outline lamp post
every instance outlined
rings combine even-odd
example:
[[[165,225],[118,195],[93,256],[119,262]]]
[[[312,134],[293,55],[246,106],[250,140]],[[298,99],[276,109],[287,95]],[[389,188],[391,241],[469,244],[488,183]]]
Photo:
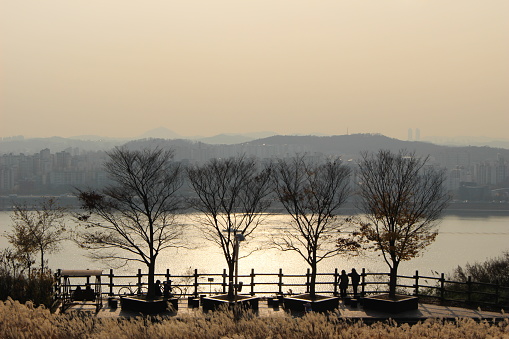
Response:
[[[240,242],[245,240],[244,234],[240,233],[236,233],[235,236],[234,243],[234,247],[235,273],[234,294],[234,300],[238,299],[237,298],[238,292],[238,268],[239,252],[239,248]]]

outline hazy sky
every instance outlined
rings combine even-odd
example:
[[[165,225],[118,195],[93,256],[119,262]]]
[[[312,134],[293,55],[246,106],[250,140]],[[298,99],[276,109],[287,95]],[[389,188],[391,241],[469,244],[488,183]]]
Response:
[[[68,136],[92,134],[116,137],[136,136],[161,125],[185,136],[270,131],[286,134],[337,134],[369,132],[406,139],[408,128],[420,128],[421,135],[509,137],[509,0],[503,0],[307,0],[151,0],[0,0],[0,137],[16,135],[35,136]]]

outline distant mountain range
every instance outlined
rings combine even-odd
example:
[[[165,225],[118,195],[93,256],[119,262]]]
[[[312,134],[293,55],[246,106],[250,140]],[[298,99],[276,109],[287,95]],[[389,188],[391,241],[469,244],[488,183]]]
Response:
[[[222,134],[211,137],[193,137],[185,138],[166,128],[162,127],[148,131],[137,138],[129,139],[106,138],[90,135],[86,135],[69,138],[56,137],[25,139],[21,137],[0,139],[0,154],[16,154],[23,153],[27,155],[36,153],[45,148],[49,148],[53,153],[68,149],[78,148],[83,151],[101,151],[108,150],[116,146],[127,144],[136,148],[155,144],[165,147],[173,147],[177,149],[186,149],[186,154],[193,148],[203,149],[206,144],[208,150],[216,151],[221,147],[228,148],[233,146],[241,149],[246,147],[263,145],[277,147],[287,147],[304,150],[309,153],[338,154],[344,157],[357,157],[361,151],[371,151],[383,148],[393,150],[403,149],[414,150],[419,154],[426,155],[431,155],[438,158],[446,155],[450,157],[451,153],[464,153],[468,151],[470,157],[483,158],[489,153],[496,157],[497,153],[503,155],[509,160],[509,148],[498,147],[460,146],[447,146],[434,144],[430,142],[407,141],[391,138],[378,134],[362,134],[327,136],[277,135],[273,132],[263,132],[247,134]],[[478,157],[475,154],[484,154]],[[462,157],[467,155],[456,155]]]
[[[136,139],[154,138],[171,139],[180,139],[183,137],[173,131],[168,129],[164,127],[159,127],[148,131],[144,133]]]
[[[490,159],[496,159],[500,155],[509,161],[509,149],[489,147],[485,146],[481,147],[477,146],[451,146],[437,145],[429,142],[407,141],[391,138],[378,134],[353,134],[351,135],[341,135],[321,137],[315,136],[274,136],[249,142],[250,145],[290,145],[299,146],[306,149],[308,153],[318,152],[328,155],[340,155],[346,160],[352,158],[358,158],[360,153],[365,151],[372,152],[381,149],[396,151],[403,149],[410,151],[415,151],[417,155],[424,156],[429,155],[443,163],[449,165],[471,163],[483,161]]]
[[[448,168],[465,167],[487,161],[492,163],[502,158],[509,160],[509,149],[487,147],[469,146],[460,147],[437,145],[431,143],[404,141],[377,134],[356,134],[350,135],[327,136],[323,137],[315,136],[283,136],[279,135],[255,140],[244,143],[231,145],[213,145],[189,140],[149,139],[135,140],[127,143],[126,147],[133,149],[138,149],[158,147],[163,148],[171,148],[175,150],[175,160],[191,159],[202,162],[215,157],[228,157],[243,154],[250,156],[257,156],[262,158],[285,157],[300,154],[330,156],[339,156],[346,161],[359,159],[361,152],[375,152],[380,149],[384,149],[396,152],[402,149],[414,152],[419,156],[430,156],[430,161]]]
[[[427,137],[422,139],[425,141],[440,145],[453,146],[486,146],[498,148],[504,148],[509,149],[509,139],[496,139],[485,137],[472,137],[468,136],[448,137],[435,137]]]
[[[125,142],[134,140],[150,138],[165,139],[186,139],[203,142],[209,144],[223,144],[227,145],[243,143],[272,136],[279,135],[279,133],[271,131],[267,131],[250,133],[225,133],[207,137],[199,136],[183,136],[165,127],[158,127],[133,138],[113,138],[91,135],[82,135],[69,138],[74,139],[92,141],[112,141]],[[498,148],[505,148],[509,149],[509,139],[495,139],[487,137],[477,137],[465,136],[451,137],[429,136],[417,141],[429,142],[438,145],[453,146],[486,146]],[[312,133],[308,135],[319,136],[331,136],[317,133]]]
[[[148,139],[186,140],[197,141],[212,145],[230,145],[243,143],[270,136],[276,135],[278,133],[269,131],[241,134],[221,134],[209,137],[196,136],[190,137],[184,137],[164,127],[160,127],[148,131],[137,137],[133,138],[115,138],[92,135],[80,135],[67,138],[59,137],[37,138],[26,138],[19,136],[12,138],[8,138],[0,139],[0,154],[7,154],[12,153],[17,154],[21,153],[26,154],[33,154],[45,148],[49,148],[54,152],[58,152],[70,148],[79,148],[85,151],[93,151],[108,150],[116,146],[122,145],[130,141]]]
[[[269,131],[240,134],[228,133],[221,134],[209,137],[196,136],[190,137],[185,137],[165,127],[159,127],[148,131],[137,137],[133,138],[108,138],[92,135],[84,135],[71,137],[70,139],[74,139],[88,141],[104,141],[104,140],[125,142],[133,140],[154,138],[159,139],[186,139],[200,141],[209,144],[224,144],[228,145],[242,143],[279,134],[278,133]]]

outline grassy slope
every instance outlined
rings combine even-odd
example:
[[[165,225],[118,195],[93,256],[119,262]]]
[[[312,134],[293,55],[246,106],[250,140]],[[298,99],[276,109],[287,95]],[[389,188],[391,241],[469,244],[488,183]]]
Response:
[[[215,312],[208,316],[160,318],[112,319],[99,319],[92,316],[60,315],[51,314],[48,309],[31,307],[31,304],[24,305],[12,300],[0,303],[0,338],[144,338],[297,338],[497,338],[509,338],[509,322],[504,322],[497,325],[491,325],[485,322],[478,323],[470,319],[444,323],[430,320],[413,326],[379,323],[367,326],[360,323],[352,323],[340,320],[336,317],[329,317],[319,314],[309,314],[302,318],[292,318],[288,316],[263,318],[246,315],[236,322],[231,313],[223,312]]]

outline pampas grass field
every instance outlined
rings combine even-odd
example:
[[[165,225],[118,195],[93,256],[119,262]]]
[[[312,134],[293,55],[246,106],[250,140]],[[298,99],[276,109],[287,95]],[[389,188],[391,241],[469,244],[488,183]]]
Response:
[[[153,338],[316,338],[509,338],[509,322],[505,321],[497,324],[491,324],[487,322],[477,322],[471,319],[459,319],[453,322],[444,322],[437,320],[428,320],[414,325],[390,323],[377,323],[369,325],[347,321],[335,316],[311,313],[297,319],[290,316],[274,317],[258,317],[248,314],[236,319],[231,312],[212,312],[206,315],[174,317],[164,318],[160,317],[114,318],[98,318],[92,315],[80,314],[53,314],[44,307],[35,308],[30,302],[23,304],[10,299],[0,303],[0,338],[138,338],[142,339]]]

